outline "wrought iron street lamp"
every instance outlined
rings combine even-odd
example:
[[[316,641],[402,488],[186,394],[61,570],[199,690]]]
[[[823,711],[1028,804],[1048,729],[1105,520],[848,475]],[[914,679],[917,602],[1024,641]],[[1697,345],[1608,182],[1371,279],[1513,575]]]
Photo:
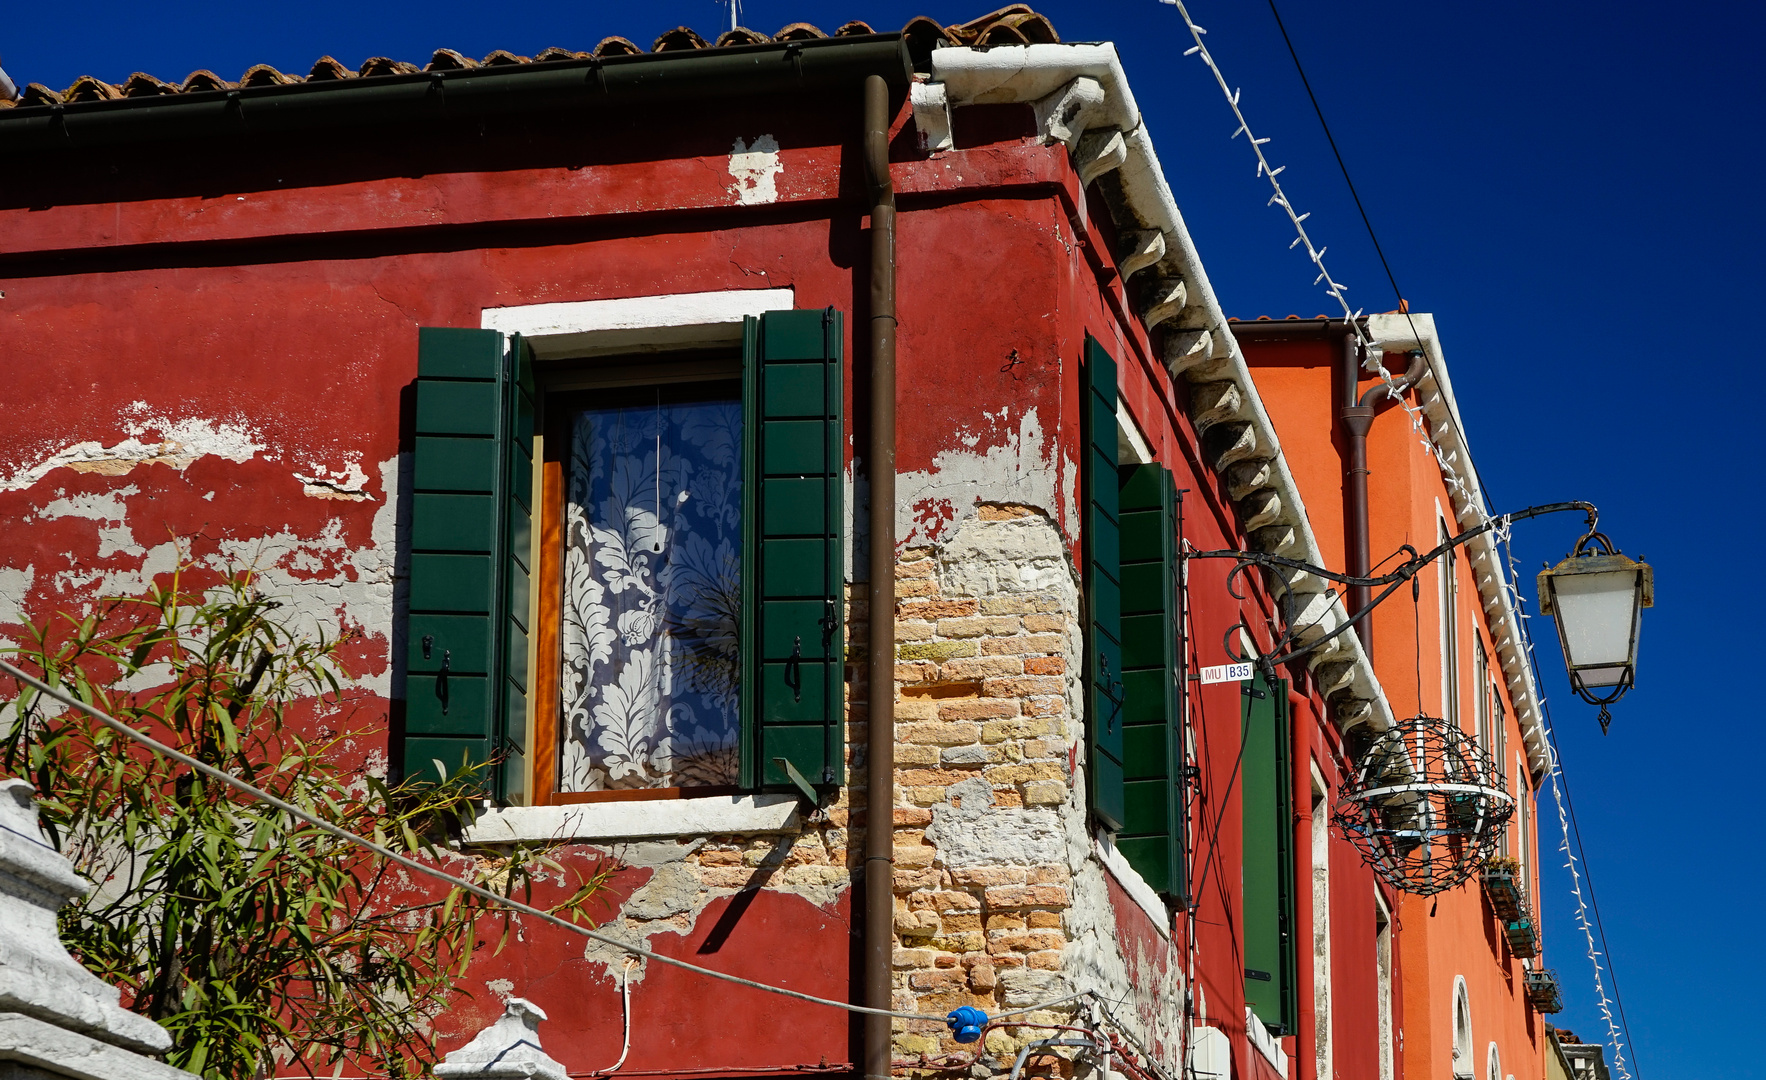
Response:
[[[1600,720],[1604,734],[1611,720],[1606,707],[1620,698],[1633,685],[1642,608],[1653,606],[1653,571],[1647,563],[1630,559],[1615,549],[1606,535],[1594,530],[1583,537],[1564,561],[1539,573],[1537,581],[1540,610],[1555,620],[1572,688],[1584,701],[1601,707]]]

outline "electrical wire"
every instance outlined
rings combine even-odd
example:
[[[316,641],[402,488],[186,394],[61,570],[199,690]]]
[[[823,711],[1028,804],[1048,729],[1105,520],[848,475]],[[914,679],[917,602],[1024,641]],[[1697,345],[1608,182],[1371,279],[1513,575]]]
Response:
[[[543,910],[507,897],[400,853],[318,817],[266,791],[154,739],[94,707],[38,679],[5,660],[0,660],[0,671],[26,685],[89,716],[114,731],[160,755],[180,763],[311,826],[404,867],[489,902],[630,954],[722,981],[844,1011],[895,1018],[947,1022],[944,1015],[878,1009],[808,994],[695,965],[575,924]],[[1095,991],[1085,991],[998,1015],[995,1019],[1038,1011],[1083,998],[1096,997]]]
[[[1268,5],[1323,131],[1394,294],[1418,347],[1422,347],[1423,339],[1411,315],[1408,304],[1385,254],[1341,152],[1322,110],[1274,0],[1267,0]],[[1441,381],[1425,348],[1424,361],[1439,387]],[[1467,458],[1482,490],[1486,488],[1476,463],[1468,454]],[[1449,423],[1457,427],[1457,421],[1449,411]]]

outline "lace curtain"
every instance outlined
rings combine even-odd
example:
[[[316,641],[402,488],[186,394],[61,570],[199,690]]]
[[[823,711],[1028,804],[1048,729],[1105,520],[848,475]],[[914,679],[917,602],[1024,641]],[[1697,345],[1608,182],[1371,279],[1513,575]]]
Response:
[[[562,627],[563,667],[560,790],[572,791],[736,784],[739,756],[737,612],[739,604],[741,499],[741,402],[703,392],[649,389],[582,410],[572,421],[564,526]]]

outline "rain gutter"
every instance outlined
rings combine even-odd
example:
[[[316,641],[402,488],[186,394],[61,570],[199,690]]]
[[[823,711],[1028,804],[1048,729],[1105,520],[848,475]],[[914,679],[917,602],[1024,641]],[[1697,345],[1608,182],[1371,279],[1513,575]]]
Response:
[[[874,73],[899,90],[912,78],[907,42],[897,33],[697,50],[450,70],[14,108],[0,110],[0,155],[60,149],[79,149],[296,131],[443,121],[510,113],[608,109],[713,96],[812,93],[852,87]]]

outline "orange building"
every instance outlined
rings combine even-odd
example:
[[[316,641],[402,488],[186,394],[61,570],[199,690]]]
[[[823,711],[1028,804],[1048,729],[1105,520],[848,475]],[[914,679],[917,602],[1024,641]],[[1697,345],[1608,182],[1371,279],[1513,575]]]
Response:
[[[1515,801],[1513,816],[1493,859],[1465,885],[1430,898],[1401,894],[1395,920],[1402,1007],[1379,1076],[1423,1080],[1536,1078],[1545,1075],[1546,1024],[1533,1002],[1553,1006],[1556,993],[1539,961],[1535,793],[1549,760],[1533,671],[1524,652],[1495,538],[1488,532],[1445,555],[1368,616],[1359,628],[1396,717],[1423,714],[1455,722],[1491,760]],[[1372,357],[1342,320],[1241,321],[1233,325],[1289,461],[1328,566],[1362,576],[1406,543],[1423,552],[1484,520],[1485,507],[1432,316],[1396,314],[1367,317],[1365,330],[1381,351]],[[1377,356],[1404,391],[1401,410],[1372,363]],[[1351,612],[1367,601],[1351,593]],[[1357,492],[1357,469],[1365,475],[1365,489]]]

